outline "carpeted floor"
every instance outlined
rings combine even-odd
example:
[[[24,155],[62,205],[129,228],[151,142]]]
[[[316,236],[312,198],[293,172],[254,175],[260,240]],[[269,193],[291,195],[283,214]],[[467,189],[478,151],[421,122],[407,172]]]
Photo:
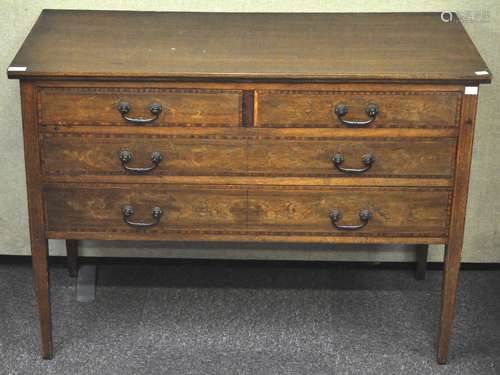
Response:
[[[416,281],[410,270],[404,270],[310,263],[180,262],[157,265],[103,265],[98,267],[97,301],[84,304],[76,302],[76,280],[70,279],[62,266],[51,267],[51,279],[54,325],[54,360],[41,361],[38,350],[38,330],[30,265],[0,261],[0,374],[100,374],[167,374],[234,375],[315,374],[500,374],[500,271],[462,271],[456,318],[449,365],[437,366],[435,359],[435,347],[439,312],[441,271],[428,271],[427,281]]]

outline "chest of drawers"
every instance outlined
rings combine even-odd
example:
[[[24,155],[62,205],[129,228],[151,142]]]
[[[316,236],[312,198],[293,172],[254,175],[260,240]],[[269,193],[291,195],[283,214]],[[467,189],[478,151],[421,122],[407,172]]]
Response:
[[[43,358],[51,357],[52,348],[47,259],[47,239],[67,239],[73,252],[75,240],[164,240],[280,242],[446,244],[438,362],[446,363],[461,253],[478,86],[491,80],[487,68],[458,21],[443,22],[439,14],[236,14],[44,11],[9,68],[9,78],[20,78],[32,252],[41,327]]]

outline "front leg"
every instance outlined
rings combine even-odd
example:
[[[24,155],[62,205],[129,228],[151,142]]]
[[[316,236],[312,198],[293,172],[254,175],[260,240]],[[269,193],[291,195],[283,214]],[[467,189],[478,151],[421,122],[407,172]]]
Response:
[[[48,252],[48,241],[45,231],[45,217],[43,197],[43,187],[40,167],[41,163],[40,156],[39,134],[38,136],[39,127],[36,120],[35,85],[29,81],[21,81],[21,101],[23,112],[24,151],[25,153],[29,219],[30,236],[34,281],[40,326],[42,358],[49,360],[52,356],[52,328],[49,283]]]
[[[463,238],[465,226],[465,217],[467,202],[470,169],[473,141],[473,133],[475,121],[477,101],[477,96],[469,95],[465,95],[463,99],[459,136],[454,187],[454,194],[452,202],[448,240],[445,251],[443,277],[442,294],[441,316],[438,347],[438,363],[443,364],[447,362],[448,358],[450,336],[452,331],[453,319],[463,242]]]
[[[441,316],[439,336],[438,347],[438,364],[445,364],[448,359],[450,337],[452,331],[454,314],[454,310],[456,299],[456,293],[458,282],[460,263],[461,244],[457,244],[458,241],[452,241],[449,245],[445,247],[445,253],[442,290],[442,297]]]
[[[48,257],[48,242],[46,238],[38,238],[32,234],[31,239],[32,262],[36,295],[39,317],[41,340],[42,359],[50,359],[52,356],[52,333],[51,310],[50,299],[49,280]]]

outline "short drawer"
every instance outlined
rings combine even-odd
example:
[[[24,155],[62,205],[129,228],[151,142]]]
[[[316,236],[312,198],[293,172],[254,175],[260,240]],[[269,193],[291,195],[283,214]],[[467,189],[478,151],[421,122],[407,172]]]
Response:
[[[462,93],[457,92],[429,91],[402,92],[376,91],[359,92],[351,91],[258,90],[256,94],[256,113],[255,126],[260,127],[342,127],[397,128],[441,128],[456,127],[458,123]]]
[[[38,114],[39,122],[43,125],[123,125],[174,126],[199,126],[236,127],[241,125],[242,92],[238,90],[186,89],[102,87],[44,87],[39,89],[38,98]]]
[[[380,236],[443,237],[447,235],[448,230],[450,190],[444,189],[402,188],[313,188],[302,187],[295,189],[264,187],[260,189],[254,188],[249,191],[249,229],[263,232],[310,236]]]
[[[133,233],[146,231],[150,233],[181,231],[191,231],[198,232],[206,230],[239,229],[244,228],[246,223],[246,190],[216,187],[197,187],[178,185],[167,185],[160,187],[156,185],[84,185],[74,186],[64,185],[46,187],[44,191],[47,230],[57,232],[86,232]]]
[[[290,139],[283,138],[278,140],[274,139],[249,140],[249,174],[277,176],[316,177],[351,177],[355,176],[364,177],[427,177],[450,178],[453,174],[453,166],[456,142],[456,138],[429,138],[425,139],[411,138],[394,138],[374,140],[368,139],[343,139],[335,138],[319,140],[308,139],[304,140]]]
[[[200,176],[221,175],[242,175],[246,173],[246,159],[245,140],[237,139],[215,139],[208,136],[180,135],[166,135],[96,134],[87,134],[55,133],[48,132],[42,134],[41,142],[43,174],[54,176],[67,176],[90,175],[100,176],[123,175],[149,175],[153,176],[172,175]]]

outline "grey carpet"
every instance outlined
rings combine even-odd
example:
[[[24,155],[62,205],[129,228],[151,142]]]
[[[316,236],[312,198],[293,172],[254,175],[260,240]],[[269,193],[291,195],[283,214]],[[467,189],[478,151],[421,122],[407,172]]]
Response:
[[[439,367],[434,359],[440,297],[441,271],[428,271],[427,281],[416,281],[410,270],[394,270],[321,265],[304,263],[175,263],[164,265],[103,265],[98,268],[97,301],[85,305],[76,301],[76,284],[59,265],[51,268],[54,327],[54,360],[45,362],[39,358],[37,325],[31,269],[27,264],[0,263],[0,374],[204,374],[250,374],[254,375],[299,374],[500,374],[500,271],[462,271],[456,318],[449,365]]]

